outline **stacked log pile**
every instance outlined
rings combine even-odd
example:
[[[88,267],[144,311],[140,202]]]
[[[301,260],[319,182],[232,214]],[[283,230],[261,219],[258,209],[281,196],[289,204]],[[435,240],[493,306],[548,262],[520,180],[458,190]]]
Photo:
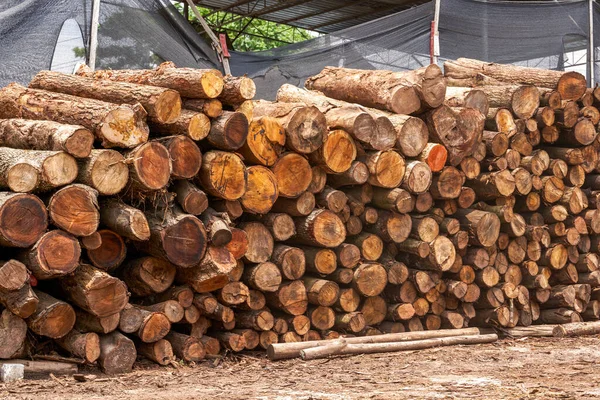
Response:
[[[411,331],[496,325],[500,327],[597,319],[600,309],[599,235],[600,229],[597,125],[600,119],[600,91],[589,91],[578,74],[488,64],[463,59],[445,65],[446,77],[437,65],[406,72],[373,71],[327,68],[306,82],[306,90],[284,84],[274,101],[254,100],[255,84],[247,77],[222,76],[218,71],[180,68],[166,62],[154,70],[89,71],[84,66],[74,76],[42,70],[26,88],[13,83],[0,91],[0,241],[6,261],[0,262],[0,358],[17,358],[52,350],[98,364],[108,374],[130,370],[138,355],[164,365],[176,357],[192,363],[225,350],[266,349],[272,344]]]

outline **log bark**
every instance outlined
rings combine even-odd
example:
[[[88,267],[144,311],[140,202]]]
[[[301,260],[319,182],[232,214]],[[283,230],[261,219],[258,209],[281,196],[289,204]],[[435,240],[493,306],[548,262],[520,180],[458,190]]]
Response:
[[[259,117],[268,116],[276,119],[279,124],[285,129],[286,137],[285,146],[291,150],[300,153],[307,154],[317,150],[323,143],[325,138],[327,123],[324,115],[317,107],[311,106],[306,106],[302,103],[275,103],[264,101],[254,101],[254,116]]]
[[[78,266],[81,250],[79,243],[74,237],[60,230],[47,231],[30,249],[20,252],[19,259],[25,263],[36,278],[41,280],[50,279],[66,275],[74,271]]]
[[[102,223],[118,235],[137,241],[144,241],[150,239],[150,230],[146,216],[141,211],[122,202],[117,199],[110,198],[102,200],[100,210],[100,218]]]
[[[164,339],[161,339],[156,342],[152,343],[136,343],[136,349],[139,354],[160,365],[168,365],[172,362],[174,358],[173,349],[170,342]]]
[[[60,338],[68,334],[74,326],[76,318],[75,310],[67,303],[57,299],[45,293],[36,290],[35,293],[39,300],[36,311],[30,316],[26,320],[28,328],[36,334],[54,339]]]
[[[51,121],[40,121],[21,119],[6,119],[0,120],[0,146],[18,149],[57,151],[63,151],[77,158],[84,158],[89,156],[93,146],[94,136],[89,130],[79,125],[73,125],[63,124]]]
[[[101,270],[112,271],[119,267],[125,259],[127,250],[127,248],[121,236],[110,230],[104,229],[97,232],[101,237],[101,244],[97,249],[91,250],[87,250],[87,254],[88,258],[93,265]]]
[[[20,318],[11,313],[9,310],[3,310],[0,315],[0,342],[3,346],[0,346],[0,359],[7,359],[14,358],[14,356],[25,341],[27,332],[27,324]]]
[[[217,99],[199,99],[183,98],[183,108],[189,110],[195,111],[203,114],[210,118],[215,118],[222,114],[222,103]]]
[[[106,317],[120,312],[128,302],[129,296],[125,283],[120,280],[109,275],[105,272],[95,268],[87,264],[81,264],[72,275],[61,278],[61,288],[71,302],[84,310],[89,312],[99,317]]]
[[[92,332],[88,333],[81,333],[75,330],[72,330],[65,336],[55,341],[61,346],[61,347],[73,355],[81,358],[90,363],[94,363],[100,356],[100,340],[98,334]]]
[[[113,332],[100,337],[100,355],[97,361],[105,374],[116,374],[125,373],[131,371],[137,355],[136,349],[133,341],[125,336],[118,332]]]
[[[229,274],[232,269],[236,267],[236,261],[232,254],[225,248],[221,247],[217,247],[210,245],[207,249],[205,254],[199,264],[190,268],[178,268],[176,276],[176,282],[187,284],[197,292],[201,293],[208,292],[222,288],[229,280]]]
[[[368,106],[391,111],[400,114],[409,114],[425,109],[438,107],[443,103],[445,96],[446,84],[440,68],[434,65],[430,65],[413,71],[403,72],[356,70],[341,68],[327,67],[317,75],[309,78],[305,84],[308,89],[318,90],[331,97]]]
[[[29,84],[30,88],[40,89],[86,98],[100,100],[110,103],[134,105],[140,103],[144,108],[150,118],[162,123],[172,123],[178,118],[181,111],[181,100],[178,92],[171,89],[160,88],[153,86],[121,82],[113,82],[101,80],[96,80],[85,77],[52,71],[41,71],[35,75]]]
[[[80,125],[92,131],[97,139],[101,141],[103,147],[115,147],[132,148],[148,140],[149,129],[145,121],[146,112],[139,103],[133,105],[115,104],[58,93],[35,89],[28,89],[16,84],[11,84],[0,91],[0,118],[21,118],[37,120],[52,120],[60,123]]]
[[[206,231],[201,221],[192,215],[186,214],[175,208],[146,214],[150,229],[150,240],[142,242],[134,242],[137,248],[153,256],[162,258],[182,268],[188,268],[197,265],[204,255],[208,241]]]
[[[71,183],[76,179],[78,172],[76,160],[65,152],[59,151],[26,150],[6,148],[0,148],[0,156],[2,160],[0,164],[0,172],[2,176],[0,179],[0,187],[8,189],[15,192],[48,191]]]
[[[127,184],[129,177],[129,170],[126,164],[125,158],[121,154],[114,150],[102,149],[95,149],[90,152],[89,157],[78,161],[78,170],[77,181],[87,185],[97,190],[100,195],[114,195],[120,192]]]
[[[218,97],[223,90],[224,86],[223,76],[218,70],[210,69],[182,68],[178,68],[171,62],[164,62],[154,69],[140,70],[100,70],[92,71],[86,66],[81,66],[76,72],[77,75],[84,76],[100,80],[107,80],[123,82],[129,82],[147,85],[170,88],[179,92],[182,96],[190,98],[209,99]]]

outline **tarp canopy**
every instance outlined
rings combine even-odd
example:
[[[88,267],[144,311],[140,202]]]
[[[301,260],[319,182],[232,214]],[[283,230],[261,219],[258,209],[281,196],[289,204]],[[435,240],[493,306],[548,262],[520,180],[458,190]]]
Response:
[[[568,1],[516,1],[442,0],[440,17],[440,44],[442,60],[462,57],[564,70],[569,61],[564,54],[585,48],[588,42],[588,0]],[[351,68],[403,70],[416,68],[429,63],[430,29],[435,6],[431,2],[410,9],[307,41],[267,51],[252,53],[232,52],[230,63],[234,75],[247,74],[256,80],[259,98],[273,99],[277,89],[283,83],[302,85],[305,79],[327,66],[343,66]],[[203,68],[221,68],[213,48],[193,29],[168,0],[101,0],[97,68],[150,68],[166,60],[173,61],[176,65]],[[69,70],[78,58],[83,59],[89,40],[92,0],[1,0],[0,5],[0,87],[14,81],[26,84],[37,71],[45,69]],[[596,4],[594,8],[595,36],[600,35],[600,8]],[[67,33],[64,41],[61,29]],[[78,42],[72,36],[81,36]]]

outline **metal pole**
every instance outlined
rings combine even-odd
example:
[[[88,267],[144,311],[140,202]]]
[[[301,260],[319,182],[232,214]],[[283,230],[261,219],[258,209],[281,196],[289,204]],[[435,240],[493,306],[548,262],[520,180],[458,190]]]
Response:
[[[434,34],[433,41],[433,63],[438,65],[438,60],[440,55],[439,32],[440,5],[441,0],[435,0],[434,7],[434,29],[433,36]]]
[[[195,16],[199,21],[201,25],[212,41],[213,45],[216,49],[218,54],[222,61],[225,74],[231,74],[228,58],[224,56],[220,41],[211,29],[205,20],[201,15],[192,0],[186,0]]]
[[[589,69],[588,67],[589,75],[589,79],[590,87],[594,87],[595,82],[594,75],[595,48],[594,45],[594,25],[593,27],[594,13],[593,9],[594,7],[594,0],[588,0],[589,4],[589,38],[588,53]]]
[[[98,39],[97,35],[98,33],[99,18],[100,2],[102,0],[93,0],[92,11],[91,33],[90,36],[90,47],[88,65],[92,72],[95,68],[97,51]]]

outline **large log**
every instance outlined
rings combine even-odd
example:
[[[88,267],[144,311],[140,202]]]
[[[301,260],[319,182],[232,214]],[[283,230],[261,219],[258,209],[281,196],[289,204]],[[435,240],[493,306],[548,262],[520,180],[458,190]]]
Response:
[[[92,149],[94,138],[93,134],[87,129],[79,125],[73,125],[63,124],[51,121],[40,121],[21,119],[5,119],[0,121],[0,146],[21,149],[63,151],[77,158],[83,158],[88,157]]]
[[[214,150],[204,153],[200,172],[197,176],[196,181],[211,195],[227,200],[237,200],[244,194],[247,180],[246,169],[241,159],[233,153]]]
[[[337,247],[346,239],[346,229],[341,219],[335,214],[330,211],[321,209],[313,211],[310,215],[303,217],[295,218],[296,234],[290,240],[297,243],[322,247]]]
[[[96,80],[80,76],[53,71],[41,71],[35,75],[28,85],[33,88],[62,93],[85,98],[90,98],[118,104],[142,104],[149,117],[163,123],[170,123],[175,121],[179,116],[181,109],[181,101],[178,91],[145,85],[121,82],[113,82],[101,80]]]
[[[75,236],[89,236],[97,230],[100,220],[100,216],[97,200],[98,192],[90,187],[79,184],[74,184],[63,188],[57,191],[51,196],[47,206],[50,219],[53,224],[59,228]]]
[[[9,189],[15,192],[48,191],[58,187],[66,185],[72,182],[76,179],[78,173],[78,169],[76,161],[73,157],[62,151],[26,150],[6,148],[0,148],[0,175],[0,187]]]
[[[0,192],[0,245],[10,247],[28,247],[34,244],[40,239],[46,230],[48,225],[48,216],[45,206],[39,198],[33,195],[27,194],[21,194],[6,192]]]
[[[134,147],[148,140],[149,130],[145,120],[146,113],[140,103],[133,105],[115,104],[58,93],[35,89],[28,89],[16,84],[11,84],[0,90],[0,118],[21,118],[39,120],[51,120],[62,123],[84,126],[95,134],[96,139],[101,140],[103,147],[120,147],[129,148]]]
[[[61,278],[61,288],[70,301],[79,307],[88,312],[99,317],[106,317],[120,312],[128,302],[129,296],[125,283],[88,264],[81,264],[72,275]]]
[[[175,266],[161,259],[153,257],[145,257],[133,260],[125,265],[121,270],[120,275],[126,284],[129,290],[138,296],[147,296],[163,292],[171,286],[174,280],[176,271]]]
[[[166,147],[172,164],[171,177],[175,179],[185,179],[192,178],[199,172],[202,161],[202,155],[200,150],[193,140],[186,136],[173,136],[157,139],[156,141]]]
[[[103,149],[91,150],[89,157],[79,160],[77,181],[94,188],[102,195],[113,195],[119,193],[127,184],[129,177],[129,170],[123,156],[118,152],[114,150]]]
[[[120,333],[115,331],[106,335],[100,336],[100,355],[98,359],[98,362],[105,374],[118,374],[131,371],[137,355],[136,349],[133,341]]]
[[[247,138],[239,151],[243,155],[245,160],[250,163],[263,165],[269,167],[275,163],[282,151],[286,141],[285,130],[276,119],[268,116],[253,118],[249,125]]]
[[[142,241],[134,242],[137,248],[150,254],[165,259],[179,267],[186,268],[197,265],[202,258],[205,252],[207,243],[207,234],[204,226],[199,219],[189,214],[185,214],[176,208],[145,214],[150,228],[150,239],[146,241]]]
[[[212,69],[178,68],[171,62],[164,62],[152,70],[99,70],[93,71],[83,64],[76,72],[77,75],[99,79],[134,83],[169,88],[178,91],[182,96],[190,98],[208,99],[218,97],[222,92],[224,85],[223,76],[218,70]]]
[[[210,120],[205,114],[186,109],[183,109],[177,119],[171,123],[161,123],[155,120],[149,122],[153,134],[160,136],[179,135],[188,137],[193,140],[198,141],[204,139],[208,136],[211,126]]]
[[[19,259],[25,263],[37,279],[51,279],[69,274],[75,270],[78,266],[81,250],[79,243],[74,237],[60,230],[52,230],[43,235],[30,249],[24,250],[19,254]]]
[[[465,58],[460,58],[455,61],[449,61],[444,64],[446,75],[455,78],[460,78],[474,76],[478,74],[504,82],[516,84],[521,84],[538,86],[544,88],[556,89],[563,100],[577,100],[585,93],[587,85],[584,76],[576,72],[571,72],[557,71],[534,68],[493,63]]]
[[[106,229],[101,229],[98,233],[101,239],[101,245],[94,249],[88,249],[87,254],[88,258],[93,265],[101,270],[112,271],[119,267],[126,257],[127,248],[124,241],[121,236],[110,230]]]
[[[306,154],[311,153],[319,148],[323,143],[325,138],[327,123],[324,115],[317,107],[311,106],[306,106],[302,103],[276,103],[264,101],[254,101],[253,117],[259,117],[268,116],[276,119],[279,124],[285,129],[286,137],[285,146],[290,149],[296,152]]]
[[[400,114],[409,114],[425,109],[439,107],[445,99],[446,83],[440,68],[435,65],[430,65],[413,71],[401,72],[395,72],[379,70],[357,70],[342,68],[327,67],[318,74],[307,79],[305,86],[309,89],[318,90],[331,97],[368,106],[391,111]]]
[[[36,290],[35,293],[39,300],[38,306],[36,310],[26,321],[29,329],[36,334],[49,337],[55,339],[62,337],[68,334],[74,326],[76,318],[75,310],[67,303],[57,299],[45,293]]]
[[[215,148],[223,150],[231,151],[239,149],[245,142],[248,134],[249,122],[245,115],[239,112],[231,112],[227,111],[222,113],[222,115],[212,121],[210,130],[206,140]]]
[[[176,282],[187,284],[197,292],[201,293],[208,292],[219,289],[226,285],[229,280],[229,274],[237,265],[235,259],[229,250],[223,247],[217,247],[210,245],[207,249],[201,261],[196,265],[190,268],[178,268],[176,276]]]
[[[162,189],[168,184],[172,171],[172,164],[169,152],[167,148],[158,142],[154,141],[145,143],[129,151],[125,155],[129,162],[129,171],[130,175],[129,184],[129,189],[135,192],[145,192]]]
[[[265,214],[269,212],[279,195],[278,182],[275,174],[267,168],[262,166],[252,166],[247,168],[247,181],[246,190],[244,194],[240,199],[242,206],[246,212],[254,214]]]

